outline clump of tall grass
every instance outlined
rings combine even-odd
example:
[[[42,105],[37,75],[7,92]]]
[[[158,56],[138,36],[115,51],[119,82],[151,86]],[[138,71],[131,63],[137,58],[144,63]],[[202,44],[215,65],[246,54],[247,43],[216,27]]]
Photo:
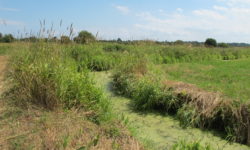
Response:
[[[212,150],[212,149],[210,145],[207,145],[203,146],[199,141],[189,142],[181,140],[182,141],[180,141],[174,145],[172,146],[171,150]]]
[[[171,91],[167,90],[162,90],[162,88],[159,84],[159,82],[155,82],[149,79],[145,78],[140,80],[139,81],[136,88],[133,94],[133,99],[135,99],[134,104],[135,108],[136,108],[139,110],[156,110],[171,113],[173,113],[182,105],[178,100],[172,93]]]
[[[249,121],[248,123],[249,114],[247,106],[243,104],[239,106],[230,101],[228,102],[222,102],[212,109],[212,112],[206,113],[204,111],[209,108],[199,108],[198,104],[191,103],[187,104],[185,104],[182,108],[178,110],[177,117],[180,121],[180,125],[184,127],[191,126],[200,128],[205,129],[214,129],[219,131],[225,133],[225,138],[230,141],[239,142],[239,143],[248,144],[249,141],[248,134]]]
[[[27,49],[16,51],[13,55],[10,61],[10,70],[9,74],[13,84],[12,94],[12,98],[16,104],[24,107],[28,107],[32,104],[38,105],[50,110],[62,108],[68,109],[73,108],[80,108],[86,111],[92,118],[97,119],[101,116],[105,116],[106,112],[108,112],[108,101],[103,96],[101,90],[95,87],[87,69],[78,70],[77,62],[69,56],[65,50],[56,45],[44,43],[39,43],[33,44]]]
[[[160,84],[160,80],[158,80],[156,76],[147,75],[148,69],[149,71],[147,64],[145,60],[139,60],[139,61],[132,63],[130,61],[129,65],[123,65],[116,67],[119,68],[115,72],[113,76],[113,87],[115,91],[119,94],[121,94],[129,97],[133,99],[133,105],[136,109],[145,111],[154,109],[155,110],[165,111],[171,113],[175,113],[182,104],[182,102],[177,99],[172,93],[170,89],[164,89]]]
[[[113,45],[108,45],[104,47],[103,48],[104,51],[111,52],[122,52],[126,50],[126,47],[124,45],[118,44],[111,44]]]
[[[87,45],[80,47],[76,47],[70,50],[71,51],[71,55],[77,62],[80,67],[82,67],[82,64],[85,64],[87,68],[93,71],[104,71],[112,69],[119,60],[117,55],[115,55],[104,53],[99,45]]]

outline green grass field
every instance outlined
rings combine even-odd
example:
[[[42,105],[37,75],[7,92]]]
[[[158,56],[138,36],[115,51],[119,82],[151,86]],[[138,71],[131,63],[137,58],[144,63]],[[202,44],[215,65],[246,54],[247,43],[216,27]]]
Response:
[[[250,98],[250,72],[249,68],[250,60],[250,48],[244,48],[235,47],[225,48],[209,48],[202,46],[178,45],[168,45],[145,41],[128,43],[100,42],[95,42],[87,44],[78,44],[74,43],[68,44],[53,43],[40,41],[36,43],[24,42],[17,42],[10,44],[0,44],[0,55],[4,55],[9,56],[9,78],[14,86],[10,90],[11,102],[21,108],[38,107],[52,111],[56,110],[69,111],[76,109],[84,111],[88,120],[98,125],[109,125],[113,123],[118,127],[114,129],[107,127],[107,133],[115,134],[128,127],[120,127],[119,119],[115,116],[120,116],[123,112],[113,112],[112,109],[125,108],[123,101],[113,108],[109,105],[111,100],[104,96],[107,92],[95,86],[95,82],[99,80],[107,80],[112,88],[108,93],[116,93],[132,104],[126,108],[128,112],[135,111],[141,113],[150,112],[167,114],[176,119],[174,123],[179,123],[175,129],[180,131],[180,135],[184,134],[188,134],[184,128],[189,126],[218,132],[220,136],[226,140],[246,144],[250,140],[247,133],[249,122],[247,122],[248,112],[250,105],[246,104]],[[165,80],[176,81],[180,81],[193,84],[203,90],[197,95],[198,90],[192,93],[184,92],[175,93],[174,88],[168,88],[163,84]],[[176,143],[182,145],[176,138],[171,142],[162,142],[169,138],[163,137],[155,138],[155,143],[159,142],[165,147],[166,143],[173,145]],[[147,128],[144,130],[150,130],[154,136],[158,136],[158,127]],[[107,71],[111,74],[109,79],[102,79],[101,71]],[[222,99],[214,97],[213,92],[218,92],[222,94]],[[161,123],[160,129],[166,133],[171,130],[164,130],[165,124]],[[165,122],[164,116],[156,121]],[[97,74],[93,76],[93,72],[101,72]],[[139,117],[140,121],[138,122],[143,122],[143,118]],[[141,128],[145,128],[142,123],[140,123]],[[143,149],[143,146],[139,146],[138,149]],[[144,141],[139,140],[144,145]],[[215,145],[215,141],[210,145]],[[239,101],[236,105],[235,100]],[[227,99],[226,103],[223,99]]]
[[[161,65],[160,68],[165,72],[167,80],[182,81],[187,83],[191,83],[201,88],[209,91],[220,92],[228,98],[239,100],[243,102],[248,102],[250,99],[250,69],[249,67],[250,63],[250,59],[240,59],[242,60],[220,61],[211,61],[196,63],[181,63]]]

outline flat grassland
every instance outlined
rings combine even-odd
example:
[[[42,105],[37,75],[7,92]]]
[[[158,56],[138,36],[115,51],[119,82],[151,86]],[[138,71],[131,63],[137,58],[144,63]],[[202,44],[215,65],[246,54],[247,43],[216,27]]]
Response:
[[[197,63],[183,63],[169,64],[161,65],[160,67],[166,75],[167,79],[171,80],[180,81],[188,83],[194,84],[200,88],[210,91],[217,92],[221,93],[228,98],[239,100],[242,102],[249,102],[250,98],[250,59],[242,59],[240,60],[232,60],[228,61],[228,60],[224,61],[220,60],[214,61],[209,61]]]

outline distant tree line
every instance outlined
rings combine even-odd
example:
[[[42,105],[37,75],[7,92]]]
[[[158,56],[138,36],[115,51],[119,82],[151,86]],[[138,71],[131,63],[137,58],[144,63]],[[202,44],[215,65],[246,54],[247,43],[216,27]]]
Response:
[[[77,36],[73,37],[63,35],[60,37],[44,38],[33,36],[28,37],[24,38],[15,39],[13,35],[12,34],[8,34],[2,35],[4,34],[0,33],[0,42],[5,43],[10,43],[16,41],[23,41],[36,42],[40,41],[51,42],[56,42],[64,44],[69,44],[74,42],[80,44],[87,44],[93,42],[97,40],[95,36],[91,33],[85,30],[79,32]],[[216,39],[211,38],[207,38],[205,42],[191,41],[184,41],[180,40],[172,41],[164,41],[144,40],[123,40],[120,38],[116,39],[110,40],[99,40],[97,41],[104,42],[113,42],[125,44],[129,44],[148,43],[162,44],[171,45],[187,45],[198,46],[215,47],[219,47],[226,48],[231,46],[242,47],[250,47],[250,44],[246,43],[217,43]]]
[[[215,39],[211,38],[206,39],[204,42],[192,41],[184,41],[180,40],[172,41],[162,41],[144,40],[123,40],[121,38],[110,40],[98,40],[102,42],[114,43],[114,42],[126,44],[131,44],[146,43],[150,43],[170,45],[187,45],[198,46],[215,47],[219,47],[226,48],[231,46],[238,47],[250,47],[250,44],[246,43],[217,43],[217,41]]]
[[[0,42],[5,43],[10,43],[14,41],[15,39],[13,35],[12,34],[8,34],[2,35],[4,34],[0,33]]]
[[[55,37],[49,38],[42,38],[34,36],[33,36],[17,39],[16,40],[12,34],[8,34],[2,35],[4,34],[0,33],[0,42],[5,43],[10,43],[16,41],[14,40],[23,41],[36,42],[40,41],[51,42],[59,42],[64,44],[68,44],[74,42],[81,44],[85,44],[90,43],[96,41],[96,37],[91,33],[87,31],[82,31],[77,34],[79,35],[71,39],[69,36],[63,35],[60,37],[59,38]]]

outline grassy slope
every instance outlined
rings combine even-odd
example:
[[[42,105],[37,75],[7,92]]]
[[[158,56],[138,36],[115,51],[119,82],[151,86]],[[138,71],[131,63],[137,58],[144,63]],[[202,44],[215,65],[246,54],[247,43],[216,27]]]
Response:
[[[94,123],[87,119],[88,113],[82,110],[77,110],[73,109],[69,110],[65,110],[59,109],[55,111],[49,111],[43,108],[36,106],[31,106],[28,110],[11,104],[3,94],[7,85],[4,80],[4,69],[7,64],[6,56],[1,56],[8,53],[8,49],[11,50],[10,46],[6,51],[2,49],[0,44],[0,50],[5,52],[0,54],[0,135],[0,149],[12,149],[19,150],[28,149],[26,150],[35,149],[87,149],[85,150],[94,149],[104,149],[108,150],[113,149],[122,149],[126,150],[135,149],[143,149],[141,145],[134,139],[123,125],[118,120],[114,120],[112,127],[109,123],[103,123],[100,125]],[[19,46],[24,46],[23,43]]]
[[[141,149],[141,146],[132,138],[126,135],[126,131],[123,131],[122,126],[120,130],[114,130],[109,126],[100,126],[93,123],[88,120],[84,117],[84,112],[71,111],[65,112],[49,112],[38,108],[25,111],[21,109],[15,107],[11,107],[6,104],[0,99],[0,135],[1,133],[0,142],[0,149],[30,150],[33,149],[77,149],[81,148],[92,149],[104,149],[108,150],[113,149],[122,149],[126,150],[135,149]]]
[[[246,146],[238,144],[230,144],[226,141],[214,135],[210,132],[202,131],[198,129],[191,128],[185,129],[179,126],[179,121],[175,120],[175,118],[168,116],[164,116],[157,113],[148,113],[144,114],[139,112],[134,111],[130,106],[131,100],[126,98],[114,95],[110,89],[110,83],[111,81],[109,73],[101,72],[97,73],[94,73],[96,77],[97,84],[105,90],[107,95],[109,95],[113,105],[113,109],[119,114],[124,114],[128,119],[131,126],[137,129],[137,137],[143,140],[149,141],[149,143],[153,143],[156,149],[165,149],[170,147],[180,140],[195,141],[200,141],[204,145],[208,143],[216,149],[221,150],[221,149],[228,150],[246,150],[250,149]]]
[[[160,67],[163,72],[167,75],[167,79],[181,81],[194,84],[201,88],[211,91],[217,91],[221,93],[230,98],[246,101],[250,100],[250,72],[249,68],[250,60],[248,59],[242,59],[244,60],[222,61],[203,62],[199,63],[182,63],[162,65]]]

